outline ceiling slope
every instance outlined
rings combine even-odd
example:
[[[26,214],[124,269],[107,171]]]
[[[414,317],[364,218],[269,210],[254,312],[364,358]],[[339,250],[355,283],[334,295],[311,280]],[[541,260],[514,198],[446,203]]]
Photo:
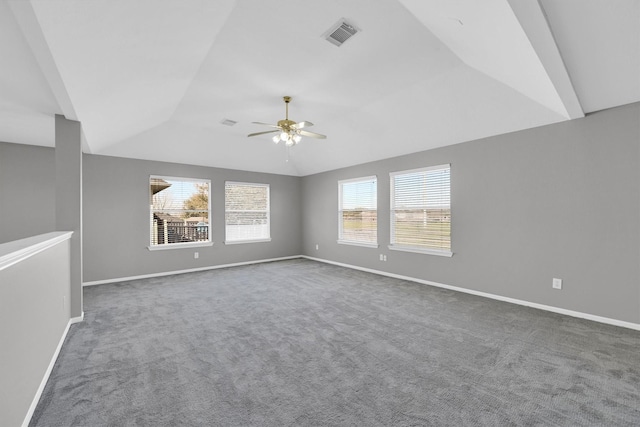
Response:
[[[48,146],[53,145],[54,125],[54,114],[60,114],[61,110],[47,80],[46,75],[42,72],[38,63],[13,14],[9,3],[0,2],[0,56],[2,63],[0,70],[0,140],[15,142],[19,141],[27,144]],[[31,6],[26,2],[27,7]]]
[[[413,14],[467,64],[471,67],[501,82],[555,112],[567,118],[571,117],[529,38],[525,32],[508,1],[504,0],[485,0],[481,2],[470,0],[461,0],[457,1],[439,0],[426,2],[419,0],[400,0]],[[527,13],[520,14],[528,20],[530,30],[551,33],[542,16],[542,10],[529,7],[526,11],[532,16],[527,18]],[[540,18],[537,23],[532,20],[533,15]],[[527,0],[529,4],[537,3]]]
[[[380,159],[582,117],[584,113],[640,100],[639,1],[627,0],[606,3],[595,0],[488,0],[481,2],[473,0],[379,0],[374,3],[366,0],[281,0],[276,3],[257,0],[56,0],[0,0],[0,54],[11,59],[0,70],[0,141],[53,146],[53,114],[81,121],[89,153],[301,176]],[[304,139],[289,150],[272,142],[269,135],[247,138],[247,134],[266,129],[251,122],[275,123],[284,117],[283,95],[293,96],[289,111],[290,119],[316,123],[310,130],[327,135],[327,140]],[[329,28],[343,18],[361,31],[338,48],[322,38]],[[238,122],[233,126],[222,125],[225,118]]]
[[[81,121],[87,139],[93,151],[99,153],[104,146],[150,128],[168,120],[181,100],[232,8],[233,0],[206,2],[199,0],[91,0],[66,0],[62,1],[32,1],[34,11],[76,111],[77,120]]]
[[[592,112],[639,101],[640,97],[640,0],[594,1],[570,0],[541,0],[557,43],[582,105],[585,112]]]

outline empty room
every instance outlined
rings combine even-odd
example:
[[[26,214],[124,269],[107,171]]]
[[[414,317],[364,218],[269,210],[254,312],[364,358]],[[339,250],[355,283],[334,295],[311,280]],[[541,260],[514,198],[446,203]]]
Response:
[[[269,1],[247,0],[0,0],[0,426],[640,426],[640,0],[349,0]]]

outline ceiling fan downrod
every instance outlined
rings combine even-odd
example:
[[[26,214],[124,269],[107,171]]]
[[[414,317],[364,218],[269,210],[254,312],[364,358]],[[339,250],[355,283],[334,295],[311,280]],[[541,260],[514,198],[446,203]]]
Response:
[[[283,99],[285,103],[286,107],[286,115],[285,120],[288,120],[288,107],[290,100],[291,102],[291,97],[289,96],[284,96]]]

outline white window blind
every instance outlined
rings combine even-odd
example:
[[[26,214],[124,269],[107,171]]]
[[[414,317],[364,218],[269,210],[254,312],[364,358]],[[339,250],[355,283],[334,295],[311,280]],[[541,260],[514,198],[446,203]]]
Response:
[[[348,180],[343,180],[338,182],[339,203],[339,230],[338,243],[345,243],[377,246],[377,176],[366,177]]]
[[[450,194],[450,164],[413,170],[390,173],[391,198],[391,242],[390,249],[404,250],[416,252],[431,253],[439,255],[451,256],[451,217]]]
[[[225,243],[241,243],[261,241],[270,241],[270,189],[268,184],[260,184],[233,182],[225,182]]]
[[[150,204],[150,249],[157,249],[173,247],[211,244],[210,221],[210,181],[202,179],[182,178],[159,176],[150,176],[149,184]]]

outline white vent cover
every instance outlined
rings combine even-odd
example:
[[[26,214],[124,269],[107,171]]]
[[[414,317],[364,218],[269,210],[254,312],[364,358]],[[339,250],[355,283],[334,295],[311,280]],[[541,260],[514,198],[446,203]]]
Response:
[[[340,46],[359,31],[355,26],[349,23],[344,19],[341,19],[327,31],[322,35],[325,39],[336,46]]]
[[[236,121],[224,118],[220,123],[227,126],[233,126],[238,122]]]

